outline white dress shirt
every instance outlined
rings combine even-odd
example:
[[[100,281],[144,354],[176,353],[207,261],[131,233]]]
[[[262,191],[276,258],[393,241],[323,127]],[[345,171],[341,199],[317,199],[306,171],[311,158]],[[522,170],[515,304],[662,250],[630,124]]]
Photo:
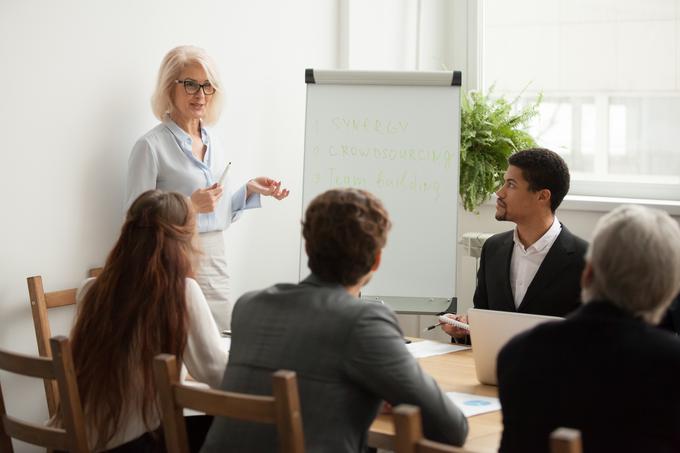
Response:
[[[533,244],[526,249],[519,239],[516,226],[513,234],[514,246],[512,254],[510,270],[510,282],[516,309],[520,306],[529,286],[550,249],[561,232],[561,225],[557,217],[554,217],[554,221],[546,233]]]

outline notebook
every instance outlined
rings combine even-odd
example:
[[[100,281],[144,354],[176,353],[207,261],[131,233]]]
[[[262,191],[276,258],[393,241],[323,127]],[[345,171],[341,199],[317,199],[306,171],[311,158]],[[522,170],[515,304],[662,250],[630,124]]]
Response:
[[[544,322],[562,320],[558,317],[478,309],[473,309],[468,310],[468,322],[470,326],[470,334],[477,378],[482,384],[497,385],[496,364],[497,355],[502,347],[514,336]]]

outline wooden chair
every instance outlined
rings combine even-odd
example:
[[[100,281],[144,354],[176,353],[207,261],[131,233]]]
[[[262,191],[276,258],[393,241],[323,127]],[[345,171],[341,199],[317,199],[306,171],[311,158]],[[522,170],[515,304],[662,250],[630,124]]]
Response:
[[[425,439],[423,435],[420,409],[415,406],[403,404],[393,408],[393,415],[395,430],[395,444],[394,442],[395,453],[473,453],[468,450]]]
[[[43,357],[51,357],[50,342],[51,332],[48,315],[48,309],[70,305],[74,305],[76,301],[76,288],[49,292],[44,291],[41,276],[27,277],[27,282],[34,325],[39,354]],[[58,405],[58,392],[54,380],[45,379],[44,383],[49,415],[52,416],[56,413],[56,409]],[[94,268],[89,270],[88,277],[97,277],[101,272],[103,268]]]
[[[186,428],[183,415],[183,408],[188,408],[211,415],[234,418],[245,421],[276,424],[280,451],[286,453],[304,453],[304,440],[296,375],[293,371],[279,370],[273,374],[273,396],[250,395],[209,389],[201,389],[182,385],[179,381],[179,369],[174,356],[166,354],[157,355],[154,361],[154,374],[162,410],[163,428],[167,451],[171,453],[188,453],[189,449]]]
[[[0,369],[22,375],[46,379],[53,379],[57,380],[61,403],[60,411],[65,429],[51,428],[19,420],[7,415],[1,385],[0,386],[0,451],[10,453],[14,451],[12,446],[11,437],[19,440],[50,449],[55,449],[79,453],[83,453],[88,451],[83,415],[77,385],[69,341],[65,336],[58,336],[50,340],[52,350],[54,354],[54,358],[34,357],[12,353],[0,350]]]
[[[395,453],[472,453],[471,451],[428,440],[423,437],[421,416],[419,408],[411,405],[398,405],[393,412],[395,431]],[[582,449],[580,431],[566,428],[559,428],[550,435],[550,453],[581,453]]]

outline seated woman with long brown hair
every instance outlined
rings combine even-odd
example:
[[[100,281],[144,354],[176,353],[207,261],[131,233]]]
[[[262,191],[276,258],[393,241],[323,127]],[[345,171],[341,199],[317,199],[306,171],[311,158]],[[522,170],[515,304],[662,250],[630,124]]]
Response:
[[[113,449],[117,452],[161,451],[164,437],[156,431],[161,424],[152,369],[153,357],[160,353],[174,354],[184,363],[193,378],[212,387],[219,387],[227,362],[227,351],[220,341],[219,332],[204,296],[193,278],[197,253],[195,249],[196,217],[186,198],[178,193],[150,190],[139,196],[129,209],[120,237],[110,254],[100,277],[86,281],[78,293],[78,313],[71,335],[78,386],[88,428],[89,444],[96,451]],[[200,425],[202,420],[207,432],[208,417],[187,417]]]

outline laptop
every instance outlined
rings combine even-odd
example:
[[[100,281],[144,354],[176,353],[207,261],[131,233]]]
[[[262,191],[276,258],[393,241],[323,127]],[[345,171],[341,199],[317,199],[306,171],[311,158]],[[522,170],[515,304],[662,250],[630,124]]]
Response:
[[[468,312],[468,322],[470,326],[470,334],[477,378],[482,384],[497,385],[496,364],[497,355],[502,347],[514,336],[539,324],[550,321],[562,320],[563,318],[558,317],[511,312],[497,311],[471,308]]]

